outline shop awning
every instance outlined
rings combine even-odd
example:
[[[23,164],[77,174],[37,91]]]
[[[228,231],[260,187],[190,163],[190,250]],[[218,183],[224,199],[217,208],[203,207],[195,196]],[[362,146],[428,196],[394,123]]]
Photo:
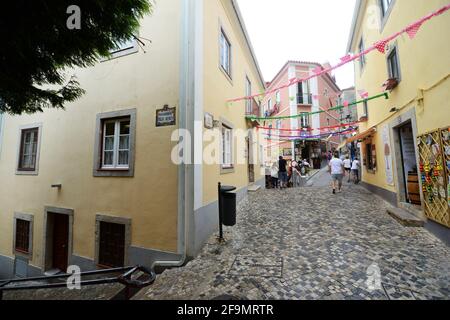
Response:
[[[356,141],[361,140],[372,135],[376,133],[376,131],[377,131],[375,127],[372,128],[364,132],[358,134],[352,137],[348,138],[346,142],[344,143],[350,143]]]

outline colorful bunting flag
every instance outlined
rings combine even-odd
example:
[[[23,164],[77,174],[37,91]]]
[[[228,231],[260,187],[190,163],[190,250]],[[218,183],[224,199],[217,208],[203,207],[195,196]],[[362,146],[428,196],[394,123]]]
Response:
[[[418,22],[408,27],[406,31],[408,35],[411,40],[414,39],[419,30],[422,25],[422,22]]]
[[[363,90],[359,90],[358,92],[361,97],[361,98],[366,99],[367,99],[369,95],[367,91]]]
[[[349,54],[345,56],[341,58],[340,57],[341,62],[347,62],[351,60],[352,58],[353,57]]]
[[[318,66],[311,71],[316,75],[322,72],[322,67]]]
[[[385,52],[386,46],[388,42],[389,41],[383,40],[376,42],[375,45],[376,48],[379,52],[384,54]]]

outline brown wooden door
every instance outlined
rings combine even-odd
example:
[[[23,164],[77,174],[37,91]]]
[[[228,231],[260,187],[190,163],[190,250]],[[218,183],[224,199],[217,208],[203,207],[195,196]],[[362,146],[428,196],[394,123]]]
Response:
[[[99,255],[99,263],[101,266],[112,267],[124,267],[125,240],[125,225],[121,224],[112,223],[104,222],[100,222],[100,232]]]
[[[57,268],[64,272],[66,272],[68,264],[68,256],[69,234],[69,216],[60,214],[54,214],[53,223],[54,221],[53,228],[53,268]]]

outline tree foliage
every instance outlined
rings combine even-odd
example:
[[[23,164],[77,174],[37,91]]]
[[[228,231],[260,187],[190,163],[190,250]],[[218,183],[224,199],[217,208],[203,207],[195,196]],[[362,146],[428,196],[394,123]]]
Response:
[[[42,112],[44,108],[64,108],[65,103],[73,101],[82,96],[84,92],[74,76],[69,74],[71,68],[92,66],[102,57],[108,56],[111,50],[135,35],[141,18],[146,14],[151,12],[152,4],[147,0],[5,0],[0,3],[0,112],[16,114]],[[81,11],[80,29],[68,29],[67,22],[71,15],[67,10],[70,5],[77,5]]]

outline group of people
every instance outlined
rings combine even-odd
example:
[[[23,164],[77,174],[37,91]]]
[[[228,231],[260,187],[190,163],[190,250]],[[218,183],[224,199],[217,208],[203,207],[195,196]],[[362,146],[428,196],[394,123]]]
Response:
[[[301,177],[306,175],[310,165],[305,158],[299,162],[295,160],[287,162],[281,155],[278,161],[273,163],[271,170],[271,175],[272,187],[281,189],[290,187],[301,187]]]
[[[348,175],[348,181],[350,184],[352,177],[355,184],[359,184],[359,175],[360,163],[357,157],[352,161],[347,155],[343,161],[339,156],[339,152],[335,152],[333,156],[328,165],[328,169],[331,174],[332,178],[332,182],[333,194],[336,194],[336,192],[341,192],[342,188],[342,183],[345,176]]]

